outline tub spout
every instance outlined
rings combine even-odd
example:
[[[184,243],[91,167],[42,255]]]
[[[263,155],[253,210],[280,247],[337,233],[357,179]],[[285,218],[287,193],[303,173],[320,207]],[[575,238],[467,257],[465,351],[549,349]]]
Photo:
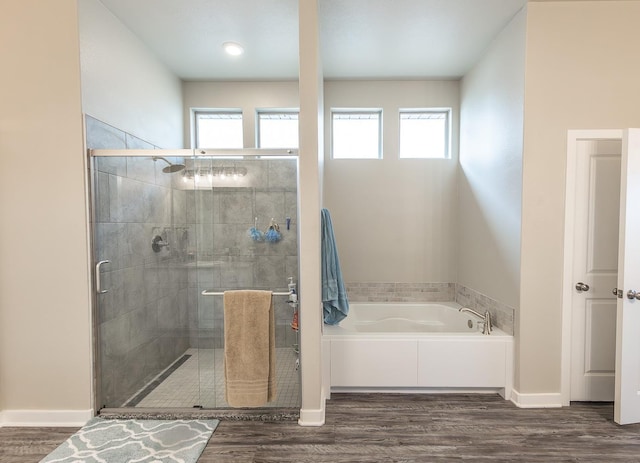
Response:
[[[487,310],[483,315],[476,311],[467,307],[463,307],[458,310],[461,312],[467,312],[472,314],[476,316],[482,320],[483,326],[483,331],[482,331],[484,335],[490,335],[493,327],[492,326],[491,313]]]

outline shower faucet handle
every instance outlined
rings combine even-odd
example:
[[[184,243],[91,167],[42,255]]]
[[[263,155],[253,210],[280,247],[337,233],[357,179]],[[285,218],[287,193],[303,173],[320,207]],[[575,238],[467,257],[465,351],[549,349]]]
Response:
[[[169,244],[168,242],[163,240],[163,238],[159,235],[155,235],[152,240],[152,250],[157,253],[161,251],[162,247],[166,247],[169,248]]]

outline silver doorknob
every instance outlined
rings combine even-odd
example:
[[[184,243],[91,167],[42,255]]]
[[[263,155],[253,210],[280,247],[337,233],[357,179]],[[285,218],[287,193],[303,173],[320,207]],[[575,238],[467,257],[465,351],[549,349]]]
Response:
[[[578,282],[575,287],[577,291],[582,292],[582,291],[586,292],[590,289],[589,285],[586,284],[581,282]]]
[[[635,290],[629,290],[627,293],[627,298],[631,300],[635,299],[640,300],[640,292],[636,292]]]

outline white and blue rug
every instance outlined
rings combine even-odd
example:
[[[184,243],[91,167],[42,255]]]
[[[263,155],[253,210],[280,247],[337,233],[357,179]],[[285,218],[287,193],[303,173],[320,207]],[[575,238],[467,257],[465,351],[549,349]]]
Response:
[[[94,418],[39,463],[196,463],[219,422],[218,420],[107,420],[99,418]]]

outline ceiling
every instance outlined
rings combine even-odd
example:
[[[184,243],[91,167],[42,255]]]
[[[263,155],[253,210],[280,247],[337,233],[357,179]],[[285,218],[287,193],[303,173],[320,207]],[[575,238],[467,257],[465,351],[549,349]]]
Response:
[[[458,78],[464,75],[475,63],[492,40],[524,5],[527,0],[319,0],[321,53],[325,78],[334,79]],[[101,0],[104,5],[144,42],[161,61],[183,80],[263,80],[298,79],[298,0]],[[227,56],[220,45],[228,40],[244,45],[245,53],[238,57]]]

